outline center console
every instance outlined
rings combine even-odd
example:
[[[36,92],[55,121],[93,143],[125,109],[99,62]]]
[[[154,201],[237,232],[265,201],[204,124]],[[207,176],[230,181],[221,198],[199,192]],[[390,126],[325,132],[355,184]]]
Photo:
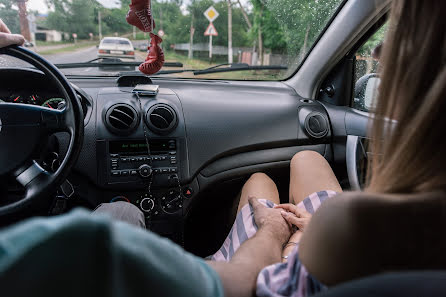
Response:
[[[148,146],[145,139],[102,140],[97,142],[98,154],[106,158],[98,158],[99,172],[98,180],[104,187],[115,190],[110,191],[104,202],[126,201],[135,205],[144,213],[147,227],[158,234],[168,237],[177,242],[181,242],[184,200],[192,196],[193,190],[188,187],[182,187],[180,183],[181,171],[181,150],[182,144],[180,139],[170,138],[158,138],[148,140]]]
[[[168,237],[179,243],[182,241],[184,212],[193,195],[198,192],[198,183],[190,184],[189,167],[187,149],[185,124],[181,107],[181,102],[174,92],[169,89],[161,88],[156,96],[143,96],[139,97],[132,94],[132,88],[113,88],[103,88],[97,97],[95,137],[97,176],[95,182],[99,189],[100,197],[96,197],[97,203],[106,202],[125,201],[133,204],[141,210],[145,216],[147,228],[163,236]]]

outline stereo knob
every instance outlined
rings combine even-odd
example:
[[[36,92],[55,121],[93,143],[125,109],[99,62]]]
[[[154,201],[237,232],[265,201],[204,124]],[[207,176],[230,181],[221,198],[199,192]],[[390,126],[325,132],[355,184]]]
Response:
[[[176,175],[172,175],[168,177],[169,186],[175,186],[179,185],[179,179],[177,175],[175,174]]]
[[[149,198],[144,198],[140,203],[140,207],[144,212],[148,212],[147,213],[152,211],[155,205],[153,199]]]
[[[151,166],[147,165],[148,164],[144,164],[139,167],[138,171],[141,177],[145,178],[149,177],[152,173],[152,169]]]

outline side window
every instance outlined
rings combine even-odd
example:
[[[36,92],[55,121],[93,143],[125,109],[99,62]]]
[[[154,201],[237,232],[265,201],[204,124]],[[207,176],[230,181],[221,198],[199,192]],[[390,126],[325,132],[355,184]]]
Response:
[[[378,88],[380,83],[380,79],[378,75],[379,61],[381,53],[381,50],[388,27],[386,22],[356,53],[355,76],[355,80],[354,93],[352,107],[364,111],[369,111],[373,108],[375,100],[378,94]]]

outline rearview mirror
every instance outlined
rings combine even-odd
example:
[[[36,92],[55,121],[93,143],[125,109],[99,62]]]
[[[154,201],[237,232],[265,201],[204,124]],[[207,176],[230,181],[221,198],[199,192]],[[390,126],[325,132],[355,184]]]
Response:
[[[355,91],[354,102],[355,106],[363,110],[368,111],[375,107],[376,101],[377,96],[378,98],[378,90],[380,83],[380,79],[377,73],[372,73],[362,77],[356,82],[355,87]]]

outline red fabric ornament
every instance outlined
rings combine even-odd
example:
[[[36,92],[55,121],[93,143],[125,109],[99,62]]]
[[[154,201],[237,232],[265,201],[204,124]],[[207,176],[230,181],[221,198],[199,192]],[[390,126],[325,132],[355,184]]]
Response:
[[[127,22],[131,25],[135,26],[139,29],[144,32],[151,32],[155,28],[155,24],[152,15],[150,1],[152,0],[132,0],[130,6],[129,4],[130,9],[126,17]],[[153,29],[152,27],[153,24]]]
[[[159,45],[163,41],[160,37],[152,33],[150,33],[151,40],[150,45],[148,49],[149,53],[144,63],[139,66],[139,70],[143,73],[149,75],[157,73],[161,69],[163,65],[165,60],[163,51]]]

